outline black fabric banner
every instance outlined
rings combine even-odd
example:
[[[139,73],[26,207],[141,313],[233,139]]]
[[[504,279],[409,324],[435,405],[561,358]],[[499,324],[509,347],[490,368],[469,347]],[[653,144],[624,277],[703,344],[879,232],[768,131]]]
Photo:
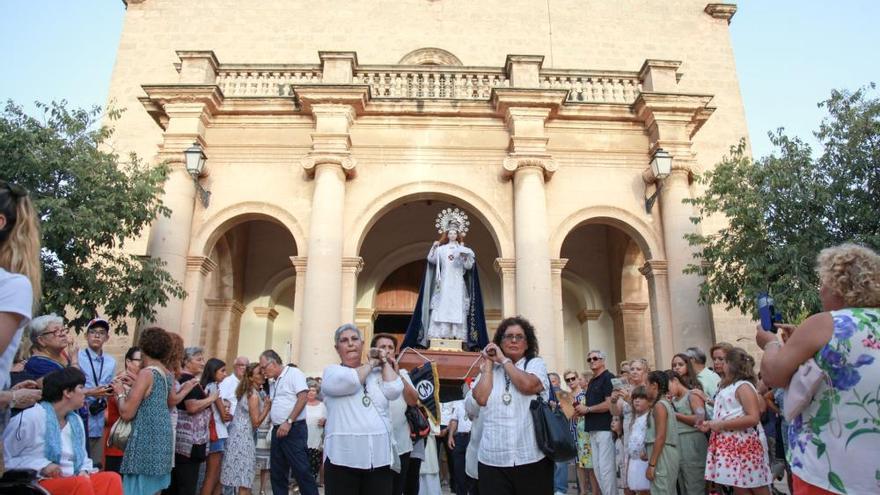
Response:
[[[412,370],[409,375],[414,387],[418,394],[420,402],[425,408],[435,424],[441,424],[440,420],[439,377],[435,363],[431,362],[427,362],[422,365]]]

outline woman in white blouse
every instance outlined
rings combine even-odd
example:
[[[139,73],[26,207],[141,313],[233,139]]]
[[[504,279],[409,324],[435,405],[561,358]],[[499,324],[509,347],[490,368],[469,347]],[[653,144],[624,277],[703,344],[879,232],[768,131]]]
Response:
[[[57,495],[81,493],[93,493],[97,495],[122,495],[122,484],[119,474],[107,471],[97,472],[86,451],[86,434],[82,420],[75,411],[83,406],[85,395],[84,390],[85,376],[79,368],[67,367],[43,376],[43,401],[18,415],[4,432],[5,459],[6,469],[31,469],[37,471],[41,478],[40,485],[51,493]]]
[[[398,398],[403,390],[403,383],[398,373],[395,361],[380,349],[370,349],[367,362],[363,362],[363,338],[358,328],[351,324],[344,324],[335,331],[334,342],[342,364],[328,366],[323,372],[322,387],[327,414],[324,449],[325,495],[348,495],[390,493],[392,486],[392,467],[397,461],[388,410],[389,402]]]
[[[480,415],[483,430],[478,453],[478,484],[480,493],[504,494],[553,495],[554,463],[541,452],[537,445],[532,417],[529,409],[530,403],[539,394],[548,399],[549,382],[545,363],[538,355],[538,345],[533,326],[523,317],[510,317],[502,321],[495,333],[493,340],[483,351],[484,359],[478,381],[471,394],[481,408]]]

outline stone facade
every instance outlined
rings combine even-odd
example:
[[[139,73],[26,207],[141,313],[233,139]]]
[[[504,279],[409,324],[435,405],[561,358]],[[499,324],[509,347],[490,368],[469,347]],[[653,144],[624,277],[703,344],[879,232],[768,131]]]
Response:
[[[243,3],[239,1],[129,0],[110,92],[110,103],[127,110],[117,125],[114,147],[173,165],[163,198],[173,215],[158,219],[144,238],[132,241],[127,249],[164,259],[171,274],[183,284],[189,296],[160,309],[156,322],[228,359],[272,346],[313,374],[335,360],[331,332],[342,322],[353,321],[367,332],[403,329],[426,251],[434,239],[433,216],[448,204],[466,209],[473,221],[467,243],[476,251],[489,325],[518,312],[536,324],[542,353],[553,369],[585,368],[585,350],[600,347],[616,360],[646,355],[667,367],[674,351],[748,333],[751,327],[743,318],[697,304],[699,278],[681,273],[692,252],[681,236],[692,230],[691,209],[680,201],[699,193],[691,178],[713,164],[747,132],[728,29],[735,6],[687,0],[657,2],[401,0]],[[199,201],[181,153],[195,141],[205,149],[208,166],[198,182],[212,193],[207,207]],[[673,167],[650,214],[644,199],[656,189],[645,170],[658,147],[674,155]],[[719,220],[702,228],[723,228]]]

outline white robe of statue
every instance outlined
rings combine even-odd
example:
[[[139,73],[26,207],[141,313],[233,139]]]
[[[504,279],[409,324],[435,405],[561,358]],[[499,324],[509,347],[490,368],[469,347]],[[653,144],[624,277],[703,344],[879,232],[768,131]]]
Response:
[[[465,285],[464,275],[467,270],[474,269],[475,255],[471,249],[461,245],[456,241],[451,241],[446,244],[432,246],[426,259],[435,268],[435,284],[432,292],[430,305],[431,313],[428,331],[428,338],[441,338],[466,340],[467,331],[466,316],[470,301]]]

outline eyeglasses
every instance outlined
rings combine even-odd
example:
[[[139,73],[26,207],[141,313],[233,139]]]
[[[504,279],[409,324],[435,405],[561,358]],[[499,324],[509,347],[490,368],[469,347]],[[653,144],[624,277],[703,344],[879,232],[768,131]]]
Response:
[[[513,342],[524,341],[527,337],[523,334],[506,334],[501,338],[506,341]]]
[[[59,328],[59,329],[51,331],[47,331],[40,334],[39,336],[65,336],[69,334],[69,329],[67,328]]]
[[[592,362],[601,361],[602,359],[601,357],[595,356],[591,356],[593,357],[588,357],[587,360],[588,362]]]
[[[91,335],[107,336],[108,334],[107,330],[101,329],[90,329],[86,332]]]

